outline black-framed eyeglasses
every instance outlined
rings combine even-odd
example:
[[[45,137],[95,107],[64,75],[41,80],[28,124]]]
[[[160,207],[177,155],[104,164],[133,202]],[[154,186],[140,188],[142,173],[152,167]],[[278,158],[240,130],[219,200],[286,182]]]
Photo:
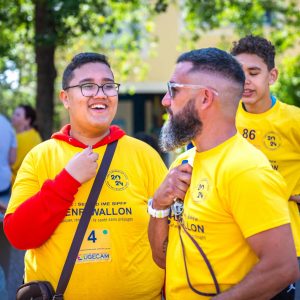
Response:
[[[82,95],[86,97],[94,97],[98,94],[100,87],[105,95],[109,97],[115,96],[118,95],[120,84],[118,83],[113,82],[109,82],[107,83],[102,84],[104,85],[99,85],[95,83],[86,83],[78,85],[70,86],[63,89],[66,90],[71,88],[80,87]]]
[[[201,85],[184,84],[172,82],[167,82],[168,92],[168,93],[172,99],[174,99],[176,91],[176,88],[181,88],[198,89],[208,89],[212,91],[216,96],[218,96],[218,92],[214,89],[213,88]]]

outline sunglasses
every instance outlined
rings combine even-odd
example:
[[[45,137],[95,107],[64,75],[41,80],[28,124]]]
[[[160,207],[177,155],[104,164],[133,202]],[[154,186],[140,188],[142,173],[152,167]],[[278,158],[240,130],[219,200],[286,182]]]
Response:
[[[216,96],[218,96],[218,92],[215,90],[213,88],[201,85],[184,84],[172,82],[167,82],[168,92],[170,96],[173,99],[175,97],[176,91],[177,88],[181,88],[196,89],[208,89],[212,91]]]

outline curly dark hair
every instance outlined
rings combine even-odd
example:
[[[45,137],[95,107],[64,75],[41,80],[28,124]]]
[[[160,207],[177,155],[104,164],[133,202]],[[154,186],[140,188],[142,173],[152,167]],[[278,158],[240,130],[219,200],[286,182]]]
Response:
[[[259,36],[248,35],[235,42],[233,42],[233,47],[230,52],[233,56],[234,56],[245,53],[252,54],[254,54],[260,57],[264,61],[267,66],[269,71],[275,67],[275,48],[273,44],[271,42],[264,38]]]

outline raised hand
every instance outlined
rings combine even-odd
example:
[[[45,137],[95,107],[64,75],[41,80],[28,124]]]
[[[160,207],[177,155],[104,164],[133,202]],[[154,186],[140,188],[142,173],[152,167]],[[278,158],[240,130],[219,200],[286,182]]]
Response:
[[[99,154],[94,152],[90,146],[86,148],[81,152],[76,154],[68,163],[65,168],[70,175],[75,178],[78,182],[83,183],[87,181],[96,176],[96,175],[98,164],[97,162]]]
[[[184,199],[186,192],[190,185],[192,172],[192,167],[188,164],[182,164],[175,168],[170,171],[161,185],[155,193],[153,200],[153,208],[158,209],[165,209],[171,206],[176,198]]]

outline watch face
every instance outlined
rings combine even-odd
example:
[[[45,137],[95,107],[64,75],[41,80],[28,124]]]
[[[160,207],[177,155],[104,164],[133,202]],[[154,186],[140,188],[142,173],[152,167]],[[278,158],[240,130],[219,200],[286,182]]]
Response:
[[[175,219],[179,219],[182,216],[183,212],[184,204],[182,200],[178,199],[177,199],[171,207],[173,213],[175,217]]]

